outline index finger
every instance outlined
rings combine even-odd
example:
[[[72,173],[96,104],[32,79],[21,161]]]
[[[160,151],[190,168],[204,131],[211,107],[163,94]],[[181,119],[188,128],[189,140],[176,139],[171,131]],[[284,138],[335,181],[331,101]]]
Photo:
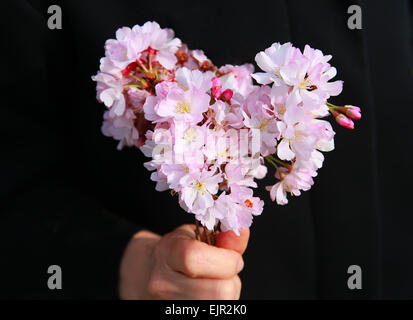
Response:
[[[171,240],[170,250],[167,256],[167,263],[172,270],[182,273],[190,277],[195,278],[226,279],[231,278],[242,270],[243,266],[243,261],[241,255],[235,251],[216,247],[193,239],[181,233]]]

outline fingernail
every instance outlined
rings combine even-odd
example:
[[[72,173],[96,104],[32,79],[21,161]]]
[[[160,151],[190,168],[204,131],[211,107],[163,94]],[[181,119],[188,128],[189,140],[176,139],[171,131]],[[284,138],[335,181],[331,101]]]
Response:
[[[243,259],[241,258],[240,257],[237,268],[237,273],[238,273],[243,269],[244,265]]]

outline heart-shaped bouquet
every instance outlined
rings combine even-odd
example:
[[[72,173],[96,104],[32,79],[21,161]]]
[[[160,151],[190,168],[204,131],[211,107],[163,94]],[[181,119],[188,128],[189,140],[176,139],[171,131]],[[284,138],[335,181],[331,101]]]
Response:
[[[171,29],[163,29],[155,22],[146,22],[143,26],[123,27],[116,31],[116,39],[106,40],[105,55],[100,61],[100,71],[92,79],[97,82],[97,99],[106,105],[102,133],[119,141],[118,148],[138,147],[150,160],[143,165],[152,172],[151,180],[156,181],[156,191],[171,190],[184,210],[193,214],[206,230],[232,230],[238,234],[239,230],[251,226],[253,216],[262,214],[264,201],[253,195],[253,188],[258,187],[254,179],[262,179],[267,173],[266,162],[275,167],[275,184],[267,187],[272,200],[281,205],[288,204],[287,193],[296,196],[311,188],[318,169],[322,167],[324,157],[322,152],[334,150],[334,132],[330,123],[321,119],[332,114],[340,125],[353,129],[353,120],[361,117],[360,108],[352,106],[335,106],[327,101],[330,97],[340,95],[343,81],[329,81],[338,73],[328,62],[332,57],[306,45],[303,52],[289,43],[282,44],[276,43],[256,55],[255,60],[263,72],[255,73],[252,64],[215,66],[201,50],[191,50],[176,37]]]

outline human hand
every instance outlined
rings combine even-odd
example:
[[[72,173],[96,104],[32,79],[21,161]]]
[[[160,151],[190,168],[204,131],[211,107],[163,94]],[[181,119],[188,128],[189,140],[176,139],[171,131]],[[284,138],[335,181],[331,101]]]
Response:
[[[139,231],[130,241],[123,256],[120,268],[119,291],[120,298],[127,299],[238,299],[241,291],[241,281],[238,275],[244,265],[242,255],[246,248],[249,237],[249,229],[241,230],[239,238],[232,231],[219,233],[216,239],[216,246],[212,246],[200,241],[195,240],[195,225],[183,225],[162,237],[149,231]]]

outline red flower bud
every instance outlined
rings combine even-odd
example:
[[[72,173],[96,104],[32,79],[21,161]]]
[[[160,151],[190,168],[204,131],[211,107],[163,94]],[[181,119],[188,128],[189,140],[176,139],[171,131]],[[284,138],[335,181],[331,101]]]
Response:
[[[201,66],[200,66],[202,70],[206,70],[205,71],[213,69],[214,66],[213,65],[210,61],[206,60],[203,62],[202,62]]]
[[[212,89],[212,95],[215,99],[219,99],[222,93],[221,91],[221,87],[217,86],[213,86]]]
[[[225,100],[228,101],[232,98],[233,94],[233,91],[230,89],[226,89],[228,90],[225,90],[222,94]]]
[[[179,50],[176,52],[176,56],[179,62],[180,63],[182,64],[188,61],[189,57],[187,53],[186,52],[182,50]]]

